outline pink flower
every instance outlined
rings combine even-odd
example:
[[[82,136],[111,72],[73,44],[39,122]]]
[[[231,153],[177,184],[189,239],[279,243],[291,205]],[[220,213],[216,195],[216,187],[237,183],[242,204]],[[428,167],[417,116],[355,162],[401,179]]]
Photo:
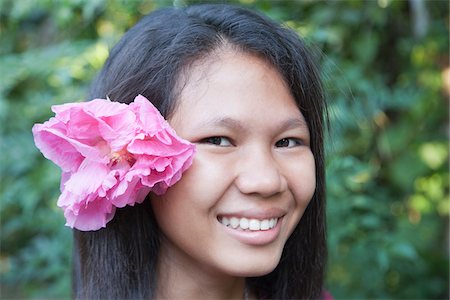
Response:
[[[144,96],[138,95],[132,103],[128,105],[103,99],[96,99],[88,102],[63,104],[51,107],[56,116],[43,124],[35,124],[32,129],[36,145],[46,158],[52,161],[62,169],[61,194],[58,200],[58,206],[62,208],[67,222],[66,225],[84,231],[97,230],[105,226],[113,217],[117,208],[142,202],[150,191],[160,195],[181,178],[182,173],[192,164],[195,146],[179,137],[157,110]]]

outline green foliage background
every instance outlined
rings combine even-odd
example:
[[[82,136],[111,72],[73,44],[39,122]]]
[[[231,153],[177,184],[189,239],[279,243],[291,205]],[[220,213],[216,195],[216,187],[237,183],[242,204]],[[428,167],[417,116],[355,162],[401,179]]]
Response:
[[[414,26],[418,23],[413,14],[412,1],[379,0],[375,1],[350,0],[336,1],[264,1],[243,0],[232,2],[257,9],[295,29],[323,55],[321,60],[330,106],[331,127],[328,146],[328,195],[329,257],[327,287],[336,298],[448,298],[449,278],[448,240],[449,236],[448,108],[450,87],[449,50],[449,21],[447,1],[417,1],[425,5],[420,11],[429,19],[423,35],[415,33]],[[51,116],[50,105],[84,100],[88,84],[106,59],[109,50],[125,31],[143,15],[161,6],[190,4],[196,1],[57,0],[0,0],[0,105],[1,235],[0,244],[1,298],[71,298],[71,230],[63,226],[64,217],[55,204],[59,193],[59,169],[43,158],[33,144],[31,130],[33,123],[46,121]]]

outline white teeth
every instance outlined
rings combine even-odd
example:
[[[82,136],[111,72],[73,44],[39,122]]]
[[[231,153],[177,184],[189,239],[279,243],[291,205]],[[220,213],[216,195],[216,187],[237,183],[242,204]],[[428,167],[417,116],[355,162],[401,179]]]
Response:
[[[246,230],[248,229],[252,231],[267,230],[274,228],[276,226],[278,219],[276,218],[257,220],[259,219],[252,219],[232,217],[231,218],[223,217],[218,219],[222,224],[228,227],[235,229],[239,229]]]
[[[239,219],[238,219],[234,217],[233,216],[230,220],[230,224],[232,228],[236,229],[239,225],[240,224]],[[222,219],[223,221],[223,218]]]
[[[260,229],[263,230],[267,230],[269,229],[270,221],[271,220],[266,220],[268,219],[261,221],[260,224]]]
[[[274,227],[276,225],[277,219],[270,219],[269,222],[269,227]]]
[[[244,230],[249,228],[249,220],[245,218],[241,218],[240,221],[240,223],[239,224],[241,229],[245,229]]]
[[[249,222],[249,229],[253,231],[258,230],[260,230],[260,226],[261,222],[260,221],[255,219],[251,219]]]

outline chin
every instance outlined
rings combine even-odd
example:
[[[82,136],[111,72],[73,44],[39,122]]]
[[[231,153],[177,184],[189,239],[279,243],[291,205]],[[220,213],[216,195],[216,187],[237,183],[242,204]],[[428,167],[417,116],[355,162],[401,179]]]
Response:
[[[228,265],[229,269],[227,272],[233,276],[244,277],[257,277],[266,275],[273,271],[277,266],[280,260],[281,254],[282,253],[278,254],[278,253],[266,258],[255,259],[255,257],[248,259],[239,259]]]
[[[246,268],[242,268],[239,270],[237,270],[231,274],[232,276],[243,277],[258,277],[266,275],[270,273],[275,269],[278,264],[277,263],[269,266],[253,266]]]

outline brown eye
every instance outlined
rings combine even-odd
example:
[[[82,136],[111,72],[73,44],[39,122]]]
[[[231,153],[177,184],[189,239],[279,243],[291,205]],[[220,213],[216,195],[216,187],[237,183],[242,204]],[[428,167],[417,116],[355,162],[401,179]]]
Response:
[[[294,138],[284,138],[276,142],[275,146],[279,148],[284,147],[289,148],[299,146],[303,144],[301,141],[301,140]]]
[[[225,137],[215,136],[213,137],[209,137],[202,140],[203,143],[215,145],[222,147],[227,147],[232,145],[232,144],[229,139]]]

